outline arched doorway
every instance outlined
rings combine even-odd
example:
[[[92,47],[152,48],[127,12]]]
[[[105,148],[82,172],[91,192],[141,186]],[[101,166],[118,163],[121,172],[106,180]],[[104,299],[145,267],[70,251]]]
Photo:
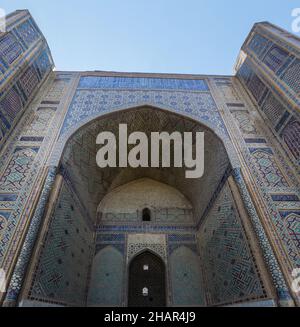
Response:
[[[205,125],[174,113],[164,111],[157,108],[142,107],[130,109],[99,118],[82,127],[68,140],[60,161],[60,172],[62,176],[62,186],[54,210],[52,228],[57,236],[67,240],[70,249],[62,259],[61,249],[56,246],[57,252],[52,251],[50,236],[48,250],[42,254],[43,263],[49,264],[58,271],[70,271],[67,281],[62,280],[47,297],[51,299],[60,298],[73,305],[73,294],[64,290],[71,285],[80,286],[82,296],[78,299],[83,302],[85,298],[84,292],[93,287],[88,276],[91,261],[96,262],[92,269],[99,272],[102,277],[96,280],[100,289],[107,285],[107,291],[117,295],[112,300],[98,296],[101,291],[94,296],[96,300],[88,306],[105,306],[113,304],[118,307],[126,305],[146,307],[172,305],[198,306],[228,304],[255,298],[261,299],[265,297],[263,288],[243,230],[239,213],[235,208],[227,181],[232,168],[224,143],[216,134]],[[97,151],[96,137],[100,131],[109,131],[117,135],[119,124],[128,124],[128,134],[141,130],[148,135],[152,132],[205,132],[205,174],[202,178],[189,180],[185,179],[185,167],[179,168],[175,167],[103,168],[97,167],[95,159]],[[118,274],[105,268],[97,260],[97,254],[107,247],[114,247],[121,255],[123,268],[117,266]],[[136,252],[141,250],[159,248],[166,253],[166,269],[162,260],[148,252],[135,258],[128,268],[125,264]],[[48,290],[49,278],[42,272],[37,280],[34,295],[38,295],[40,285]],[[191,205],[173,205],[174,189],[178,191]],[[246,276],[252,283],[243,283],[244,274],[236,274],[239,268],[242,261]],[[70,221],[79,224],[70,234],[69,228],[64,226]],[[199,244],[207,258],[197,264],[199,257]],[[207,304],[204,291],[208,294],[215,293],[214,298]],[[165,242],[154,242],[153,235],[165,237]],[[128,237],[134,234],[139,235],[133,243],[128,242]],[[145,209],[150,210],[150,221],[145,222],[144,217],[149,219],[149,215],[142,215]],[[150,262],[157,270],[152,276],[149,272]],[[238,282],[242,289],[236,294],[235,286]],[[226,288],[220,297],[218,291],[222,285]],[[178,265],[178,257],[182,258],[186,265]],[[186,270],[191,261],[196,262],[192,269]],[[90,239],[87,250],[81,242],[86,243],[85,239]],[[125,271],[129,272],[128,279],[129,285],[125,282]],[[82,258],[83,265],[77,266],[78,257]],[[166,302],[166,283],[170,291]],[[70,206],[70,199],[74,199],[77,205]],[[95,248],[95,261],[92,254],[86,255]],[[231,269],[223,270],[225,261]],[[222,191],[222,202],[216,201]],[[111,201],[113,195],[117,195],[118,201]],[[159,286],[155,292],[151,291],[158,282]],[[209,218],[204,229],[202,223]],[[223,228],[219,238],[219,225]],[[155,183],[160,183],[159,187],[152,187]],[[232,226],[238,226],[233,234]],[[168,270],[168,281],[164,280]],[[205,274],[201,274],[199,266]],[[40,271],[44,271],[41,264]],[[172,195],[169,199],[166,194]],[[198,288],[193,287],[195,282]],[[218,272],[212,272],[216,268]]]
[[[166,306],[166,300],[165,267],[164,262],[157,256],[148,251],[136,256],[131,262],[129,268],[128,298],[128,307],[162,307]]]

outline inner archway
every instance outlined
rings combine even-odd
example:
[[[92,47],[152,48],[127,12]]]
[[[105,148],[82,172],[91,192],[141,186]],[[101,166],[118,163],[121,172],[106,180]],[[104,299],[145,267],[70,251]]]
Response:
[[[38,299],[40,289],[48,291],[49,280],[42,267],[50,263],[56,271],[69,271],[51,289],[51,294],[43,294],[43,299],[48,297],[60,303],[70,303],[73,299],[66,290],[75,287],[81,292],[76,304],[84,303],[89,306],[125,306],[129,304],[145,306],[154,301],[155,297],[149,297],[145,303],[150,289],[145,278],[134,294],[130,282],[133,260],[137,254],[150,250],[159,255],[164,265],[165,284],[160,286],[160,291],[168,289],[167,297],[160,296],[160,305],[176,305],[192,306],[223,305],[266,297],[264,287],[249,245],[228,179],[231,173],[231,164],[222,140],[208,127],[198,122],[178,114],[151,107],[141,107],[113,113],[100,117],[77,130],[67,142],[60,163],[60,184],[56,190],[57,196],[49,225],[49,236],[46,240],[47,245],[42,252],[32,293]],[[150,132],[205,132],[204,177],[196,179],[186,179],[185,167],[155,168],[99,168],[96,163],[97,146],[96,139],[100,132],[110,132],[118,137],[119,124],[128,124],[128,134],[138,131],[145,133],[148,137]],[[245,268],[244,273],[249,283],[243,283],[243,276],[235,273],[241,265]],[[231,269],[221,270],[224,264]],[[62,252],[58,244],[67,250]],[[88,289],[88,303],[85,293]],[[239,285],[238,293],[234,285]]]
[[[136,256],[131,262],[129,268],[128,297],[128,307],[162,307],[166,306],[166,285],[165,266],[163,261],[156,255],[148,251],[146,251]]]

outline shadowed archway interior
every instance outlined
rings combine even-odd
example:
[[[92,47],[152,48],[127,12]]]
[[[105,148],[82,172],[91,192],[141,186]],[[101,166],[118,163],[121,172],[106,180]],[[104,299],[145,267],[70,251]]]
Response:
[[[165,264],[158,256],[148,251],[138,254],[130,263],[129,268],[128,295],[128,307],[162,307],[166,306],[166,285]]]
[[[177,114],[150,107],[142,107],[119,112],[96,120],[83,127],[70,138],[65,149],[61,162],[61,166],[64,172],[68,176],[90,215],[91,219],[95,219],[98,205],[105,195],[117,187],[140,178],[147,177],[174,187],[187,197],[193,204],[196,222],[200,220],[214,193],[230,164],[226,151],[222,142],[210,129],[190,119]],[[150,132],[166,132],[171,133],[175,131],[182,132],[205,132],[205,175],[199,179],[185,179],[185,168],[127,168],[109,168],[100,169],[96,163],[96,153],[99,148],[96,144],[96,138],[99,133],[105,131],[113,132],[118,142],[119,124],[128,124],[128,134],[138,131],[143,132],[150,138]],[[127,150],[130,151],[130,145]]]
[[[61,159],[59,173],[61,177],[54,209],[49,224],[48,233],[36,269],[36,276],[31,289],[31,296],[35,298],[49,298],[59,304],[95,306],[162,306],[166,305],[201,306],[227,304],[248,300],[265,298],[266,294],[255,259],[252,253],[228,179],[231,172],[231,165],[223,143],[208,127],[183,116],[152,107],[138,107],[100,117],[81,128],[68,140]],[[100,132],[112,132],[118,138],[119,124],[128,124],[128,133],[143,132],[150,138],[150,132],[205,132],[204,177],[197,179],[185,179],[186,168],[98,168],[96,161],[96,155],[99,148],[95,141]],[[241,266],[244,273],[236,275]],[[134,284],[132,276],[139,276],[140,275]],[[159,289],[152,294],[156,284]],[[73,296],[75,288],[77,297]]]

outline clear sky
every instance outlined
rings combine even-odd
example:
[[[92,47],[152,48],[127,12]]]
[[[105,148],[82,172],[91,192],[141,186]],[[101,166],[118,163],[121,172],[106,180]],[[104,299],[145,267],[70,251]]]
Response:
[[[18,9],[29,9],[48,41],[56,66],[58,70],[108,70],[119,71],[175,73],[216,74],[232,74],[234,64],[240,48],[254,23],[260,21],[269,21],[291,31],[292,18],[291,13],[292,9],[300,6],[300,0],[139,0],[1,0],[0,6],[8,13]]]

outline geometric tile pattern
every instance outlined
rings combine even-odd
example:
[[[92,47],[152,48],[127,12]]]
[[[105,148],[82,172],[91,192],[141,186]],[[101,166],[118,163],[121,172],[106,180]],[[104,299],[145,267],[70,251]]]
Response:
[[[22,16],[18,19],[13,19],[13,24],[10,24],[10,18],[7,19],[7,33],[3,33],[0,37],[0,131],[0,150],[7,136],[17,122],[22,112],[25,108],[34,93],[42,83],[45,77],[53,69],[53,64],[50,52],[45,39],[43,38],[30,15],[26,12],[16,14]],[[41,40],[38,44],[35,41]]]
[[[300,122],[298,121],[294,118],[292,118],[286,126],[282,132],[281,135],[286,144],[293,155],[297,160],[300,164]]]
[[[176,119],[151,107],[163,108],[191,117],[213,129],[226,142],[235,140],[239,152],[247,164],[247,170],[257,190],[256,196],[265,206],[264,225],[278,253],[287,253],[287,257],[280,257],[281,263],[290,269],[290,263],[300,267],[299,252],[299,184],[290,163],[284,156],[284,151],[293,153],[294,159],[299,157],[299,121],[296,106],[292,107],[282,99],[283,110],[271,96],[278,98],[278,91],[265,84],[266,78],[261,75],[261,69],[265,67],[268,77],[277,74],[276,86],[283,79],[282,90],[287,90],[283,84],[298,93],[298,70],[295,49],[289,48],[289,59],[280,47],[280,37],[276,47],[266,36],[254,36],[249,45],[263,64],[254,74],[251,64],[254,58],[249,56],[239,73],[246,86],[260,105],[265,104],[264,110],[278,134],[288,146],[281,148],[238,82],[233,86],[234,78],[224,77],[191,79],[177,78],[124,77],[83,76],[78,89],[65,88],[68,79],[60,76],[71,76],[72,84],[78,73],[55,73],[56,77],[39,92],[31,105],[26,106],[52,67],[51,55],[42,37],[34,22],[30,19],[14,25],[10,33],[0,37],[0,139],[12,132],[0,157],[0,258],[6,269],[13,262],[29,219],[33,213],[33,205],[41,192],[43,171],[46,159],[50,156],[56,134],[61,132],[59,142],[83,124],[102,114],[139,105],[140,112],[132,112],[127,118],[131,118],[131,128],[148,127],[150,121],[155,126],[164,127],[163,122],[176,122],[175,126],[194,128],[192,123],[180,116]],[[180,259],[190,256],[199,259],[197,245],[188,234],[193,229],[185,226],[153,226],[147,230],[144,226],[113,225],[98,229],[97,254],[112,248],[114,257],[131,256],[148,247],[161,254],[166,262],[172,254],[178,255],[178,260],[173,261],[181,274],[174,277],[183,287],[181,291],[185,297],[194,292],[185,292],[187,277],[204,278],[204,284],[210,290],[200,300],[211,304],[253,300],[265,297],[265,292],[237,210],[226,185],[221,193],[216,191],[229,165],[223,148],[217,145],[214,160],[210,158],[208,166],[216,165],[211,170],[221,175],[211,176],[214,182],[202,184],[209,185],[208,198],[203,200],[196,186],[185,185],[175,172],[156,171],[149,177],[158,176],[193,197],[193,204],[198,220],[211,198],[218,197],[201,228],[200,244],[208,251],[199,251],[205,260],[206,266],[200,274]],[[45,240],[46,244],[39,262],[30,296],[34,299],[55,303],[80,305],[86,302],[91,258],[94,253],[90,214],[83,205],[90,207],[90,200],[97,192],[98,202],[110,187],[144,174],[141,170],[124,176],[105,170],[95,173],[93,139],[98,128],[119,122],[105,119],[92,124],[83,132],[78,132],[65,152],[63,172],[67,182],[63,187]],[[281,273],[258,220],[252,221],[264,253],[264,257],[273,275],[277,289],[282,289]],[[131,242],[126,250],[126,233],[144,233],[149,230],[155,234],[169,233],[165,244],[146,242]],[[121,265],[116,265],[117,269],[112,271],[101,265],[100,276],[116,272],[121,275]],[[82,180],[74,180],[79,168],[88,172],[89,176],[81,175]],[[81,196],[80,187],[90,191],[86,199]],[[141,113],[145,104],[150,105],[152,122],[148,109]],[[24,114],[17,125],[17,118],[24,108]],[[290,93],[289,98],[294,101],[295,94]],[[4,84],[9,75],[10,85]],[[67,111],[67,103],[74,96]],[[21,67],[15,66],[20,58]],[[221,272],[217,277],[212,275],[216,272]],[[37,54],[32,57],[33,47]],[[121,120],[127,116],[119,114]],[[64,118],[63,129],[59,130]]]
[[[188,92],[184,93],[175,91],[154,91],[150,90],[146,91],[142,90],[134,91],[98,90],[78,90],[75,95],[65,120],[61,134],[63,134],[69,129],[82,121],[88,117],[92,117],[108,111],[112,111],[121,107],[128,108],[146,104],[161,107],[171,108],[176,112],[185,113],[202,121],[217,130],[222,134],[226,135],[226,131],[222,120],[211,95],[207,92]]]
[[[4,34],[0,39],[0,55],[2,62],[4,61],[8,66],[12,64],[16,59],[20,57],[20,56],[23,52],[22,48],[19,43],[16,39],[12,34],[8,33],[9,34]]]
[[[38,100],[33,103],[25,112],[18,126],[15,130],[15,134],[8,141],[8,143],[0,158],[0,179],[9,176],[10,172],[17,168],[17,174],[24,173],[24,178],[20,180],[20,186],[16,183],[14,187],[19,189],[13,194],[5,192],[1,184],[0,193],[0,207],[11,213],[5,233],[1,239],[0,248],[0,254],[1,266],[8,270],[16,253],[16,248],[21,239],[24,234],[25,228],[32,211],[35,196],[41,191],[42,184],[41,183],[44,173],[44,164],[49,152],[49,147],[55,135],[55,131],[61,120],[61,118],[57,111],[57,106],[49,108],[40,104]],[[22,284],[22,279],[30,258],[31,244],[34,244],[39,226],[48,196],[52,185],[50,181],[45,181],[43,192],[48,195],[42,195],[39,199],[39,203],[32,218],[30,229],[27,235],[26,242],[27,246],[19,257],[17,269],[14,273],[14,279],[19,281],[17,285],[10,288],[10,292],[7,296],[8,303],[15,303]],[[14,160],[17,153],[22,153],[23,148],[26,155],[28,150],[36,151],[34,159],[29,170],[19,169],[17,165],[19,160]],[[51,97],[49,85],[47,83],[43,90],[40,91],[38,99],[43,95]],[[10,163],[13,159],[16,164],[12,167]],[[48,83],[55,86],[55,81]],[[67,81],[61,87],[66,87]],[[26,156],[21,160],[27,160]]]
[[[209,91],[207,84],[204,80],[178,79],[170,79],[151,78],[123,77],[107,77],[87,76],[81,78],[78,87],[80,89],[149,89],[147,90],[155,89],[162,90],[166,89],[173,90],[204,91]]]
[[[39,82],[39,79],[37,73],[34,69],[33,67],[29,67],[25,72],[20,78],[20,85],[24,93],[27,98],[32,94]]]
[[[279,187],[287,187],[289,186],[286,180],[282,174],[274,158],[272,150],[268,148],[251,148],[250,151],[253,157],[259,171],[266,186],[274,188]]]
[[[16,32],[21,39],[25,47],[30,47],[29,46],[40,38],[40,34],[39,33],[34,26],[34,23],[32,19],[29,19],[23,23],[16,28]]]
[[[300,210],[296,211],[292,211],[290,210],[288,211],[280,211],[280,214],[282,218],[291,237],[291,238],[297,247],[300,248]]]
[[[253,95],[260,109],[265,113],[269,120],[277,138],[284,147],[285,151],[293,163],[295,168],[299,171],[299,143],[298,145],[300,117],[299,111],[300,103],[299,97],[300,87],[300,53],[298,47],[298,41],[295,42],[294,37],[267,23],[264,23],[260,25],[255,25],[251,34],[250,40],[247,44],[243,46],[243,50],[247,57],[243,64],[238,68],[237,75],[246,87]],[[288,134],[283,137],[282,130],[286,128]],[[289,124],[289,118],[293,116],[292,122]]]
[[[1,187],[1,192],[16,192],[20,190],[26,181],[27,173],[29,172],[37,153],[38,148],[20,148],[15,150],[15,152],[9,163],[7,168],[6,168],[5,172],[1,177],[0,181]]]
[[[76,199],[68,185],[63,184],[58,201],[52,217],[45,241],[45,246],[41,254],[29,298],[37,300],[46,301],[68,305],[83,305],[86,300],[86,294],[88,275],[90,267],[90,262],[93,251],[93,234],[84,216]]]
[[[275,97],[273,94],[270,94],[265,101],[264,105],[262,106],[262,110],[266,115],[269,119],[274,127],[275,127],[280,119],[283,115],[286,109]]]
[[[264,56],[263,63],[264,63],[274,72],[276,72],[281,66],[285,60],[288,56],[289,55],[288,52],[277,46],[275,46],[270,49],[265,57]]]
[[[252,252],[248,245],[241,219],[234,203],[229,186],[226,183],[213,207],[201,226],[198,235],[202,265],[204,272],[204,283],[207,288],[207,299],[209,305],[226,304],[252,300],[263,298],[266,296],[262,282],[260,278]]]
[[[299,94],[300,90],[300,83],[299,79],[300,73],[300,59],[296,59],[287,69],[284,73],[282,77],[282,80],[297,94]]]
[[[251,39],[248,45],[249,49],[251,49],[256,55],[260,57],[267,47],[269,42],[269,40],[259,34],[255,34]]]
[[[280,216],[278,210],[278,205],[273,199],[271,195],[275,192],[280,192],[280,194],[292,194],[295,190],[299,189],[299,183],[290,162],[289,163],[279,150],[280,145],[275,146],[274,141],[274,135],[267,127],[263,118],[251,103],[250,99],[237,82],[231,85],[237,89],[240,97],[239,103],[243,103],[248,112],[251,124],[256,127],[251,129],[251,133],[252,141],[250,138],[247,129],[243,128],[243,124],[238,124],[238,129],[232,125],[231,121],[227,121],[227,128],[232,127],[231,132],[238,135],[239,132],[242,138],[247,136],[247,143],[243,142],[238,136],[237,140],[237,145],[241,152],[248,170],[245,174],[250,175],[258,192],[257,197],[263,200],[267,209],[267,222],[268,236],[278,245],[279,240],[282,241],[283,247],[288,254],[288,258],[285,256],[280,257],[286,266],[293,267],[300,264],[299,250],[292,241]],[[279,276],[276,280],[276,284],[281,285],[278,289],[278,293],[281,294],[282,298],[285,303],[289,303],[291,297],[287,294],[286,288],[278,271],[277,264],[273,263],[274,255],[269,246],[264,246],[265,242],[260,244],[266,251],[265,259],[272,271],[276,271],[272,276]],[[239,79],[245,87],[251,72],[244,75],[246,69],[240,69],[238,73]],[[235,112],[231,104],[229,109],[235,119]],[[288,202],[289,207],[296,207],[296,202]],[[264,143],[256,143],[258,138],[263,137]],[[259,237],[266,237],[259,230]],[[240,110],[242,115],[246,110]],[[229,102],[235,103],[227,100],[227,107]],[[248,65],[249,71],[252,68]],[[219,103],[223,103],[221,98]],[[289,260],[293,261],[291,265]]]

